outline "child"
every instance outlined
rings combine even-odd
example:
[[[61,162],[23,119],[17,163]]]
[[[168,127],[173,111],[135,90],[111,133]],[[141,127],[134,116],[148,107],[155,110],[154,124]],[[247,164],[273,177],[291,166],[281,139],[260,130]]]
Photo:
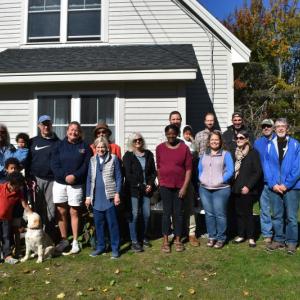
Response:
[[[11,225],[12,228],[13,240],[15,244],[15,256],[19,257],[20,251],[20,232],[22,232],[22,219],[24,211],[22,206],[21,203],[17,203],[14,207],[13,212],[13,217]],[[8,159],[7,159],[5,163],[5,167],[6,175],[8,176],[14,172],[19,173],[21,169],[21,167],[20,163],[18,159],[13,157]],[[22,188],[23,194],[24,196],[26,192],[26,188],[25,185]]]
[[[29,148],[28,150],[29,140],[29,136],[25,133],[19,133],[16,137],[17,147],[18,147],[14,155],[14,157],[18,159],[21,164],[22,169],[26,167],[27,160],[28,156]]]
[[[25,200],[21,190],[25,183],[25,180],[21,173],[13,172],[7,176],[7,182],[0,184],[0,233],[0,237],[2,241],[2,250],[5,263],[13,264],[17,264],[18,260],[12,257],[11,248],[11,224],[13,216],[13,211],[14,207],[17,203],[21,203],[23,207],[26,211],[31,211],[28,205]]]
[[[122,177],[118,158],[116,155],[109,153],[109,144],[106,138],[102,137],[98,137],[94,142],[96,153],[90,160],[86,189],[86,199],[85,203],[88,208],[92,204],[97,240],[96,250],[89,255],[92,257],[96,257],[105,251],[104,225],[106,220],[108,225],[111,243],[112,253],[111,259],[119,258],[119,246],[120,242],[119,231],[119,226],[117,217],[116,208],[120,203],[120,195],[122,181]]]
[[[184,127],[183,132],[183,139],[184,143],[188,146],[193,156],[194,157],[197,150],[196,144],[194,140],[193,133],[191,126],[188,125]]]

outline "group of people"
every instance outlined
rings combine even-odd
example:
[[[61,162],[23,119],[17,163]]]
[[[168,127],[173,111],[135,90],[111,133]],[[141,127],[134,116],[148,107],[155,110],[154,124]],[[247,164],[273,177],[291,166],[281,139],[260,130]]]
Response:
[[[178,111],[173,111],[154,155],[146,146],[146,141],[141,133],[132,133],[128,139],[127,151],[122,158],[120,146],[110,141],[111,131],[105,122],[99,123],[94,130],[94,142],[90,145],[84,142],[81,125],[75,120],[68,125],[65,138],[61,141],[53,131],[51,116],[41,115],[38,120],[39,135],[30,139],[27,134],[21,133],[16,138],[17,149],[10,142],[9,133],[5,124],[0,124],[0,219],[3,258],[9,263],[15,263],[19,260],[12,257],[11,246],[13,240],[17,256],[19,249],[19,234],[23,212],[23,208],[40,213],[45,230],[55,243],[57,252],[63,253],[70,246],[70,254],[80,253],[79,235],[82,205],[92,209],[96,234],[96,249],[89,255],[95,257],[106,251],[106,238],[108,229],[112,253],[111,258],[120,257],[120,237],[118,207],[121,202],[125,203],[125,214],[128,224],[132,250],[138,253],[151,246],[148,235],[151,197],[159,192],[163,207],[162,220],[162,229],[163,241],[161,249],[165,254],[171,252],[171,245],[174,244],[175,251],[180,252],[185,249],[182,239],[185,231],[191,246],[200,246],[196,233],[195,210],[200,200],[204,210],[208,237],[207,246],[216,249],[222,248],[227,240],[228,210],[236,221],[237,236],[233,241],[236,245],[248,239],[249,247],[255,247],[255,224],[253,216],[253,205],[259,198],[261,211],[260,217],[262,234],[266,243],[267,250],[271,251],[286,247],[289,254],[295,254],[298,238],[297,216],[300,193],[300,143],[288,135],[288,124],[286,119],[277,119],[275,123],[269,118],[261,122],[262,136],[254,141],[254,136],[244,123],[241,113],[232,114],[232,124],[223,134],[215,128],[215,117],[213,113],[206,113],[204,120],[205,129],[194,135],[191,126],[185,126],[181,132],[182,117]],[[69,226],[69,218],[73,237],[71,246],[68,240]],[[175,236],[172,244],[169,239],[171,232]]]

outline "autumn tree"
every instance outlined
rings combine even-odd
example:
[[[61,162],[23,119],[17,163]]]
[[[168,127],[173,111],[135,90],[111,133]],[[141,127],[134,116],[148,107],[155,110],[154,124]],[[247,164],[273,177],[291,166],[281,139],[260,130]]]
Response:
[[[300,118],[299,114],[300,88],[299,82],[300,64],[300,25],[299,0],[270,0],[268,6],[264,6],[263,0],[251,0],[249,4],[245,1],[243,7],[234,11],[224,22],[225,26],[230,30],[244,43],[251,49],[251,56],[250,63],[245,66],[235,65],[235,92],[236,108],[244,111],[253,129],[259,129],[259,122],[266,116],[274,118],[281,116],[287,116],[292,123],[295,131],[300,130]]]

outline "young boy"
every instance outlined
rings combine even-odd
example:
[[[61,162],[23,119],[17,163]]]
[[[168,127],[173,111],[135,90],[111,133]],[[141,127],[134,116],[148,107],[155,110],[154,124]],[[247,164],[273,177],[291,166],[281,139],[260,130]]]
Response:
[[[17,149],[14,155],[14,157],[18,159],[21,165],[21,169],[25,168],[26,166],[29,151],[28,147],[29,143],[29,136],[25,133],[20,133],[16,136],[17,148]]]
[[[13,211],[14,207],[17,203],[21,203],[23,207],[26,211],[31,211],[31,210],[25,200],[22,192],[22,188],[25,184],[25,180],[21,173],[13,172],[7,176],[7,182],[0,184],[0,237],[2,241],[2,250],[5,263],[13,264],[17,264],[18,260],[12,257],[11,246],[11,224],[13,216]]]
[[[23,207],[22,207],[21,203],[18,203],[14,206],[13,211],[13,216],[11,224],[11,226],[13,238],[15,248],[14,253],[17,258],[20,254],[20,232],[22,232],[22,219],[24,211]],[[7,159],[5,163],[5,169],[7,176],[12,173],[15,172],[19,173],[21,170],[21,166],[19,160],[16,158],[12,157],[12,158]],[[23,193],[24,197],[26,193],[26,188],[25,184],[22,188]]]

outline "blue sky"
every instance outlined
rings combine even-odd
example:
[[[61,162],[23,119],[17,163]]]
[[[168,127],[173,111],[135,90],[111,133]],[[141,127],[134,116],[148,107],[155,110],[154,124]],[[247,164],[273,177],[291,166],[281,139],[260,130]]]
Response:
[[[244,0],[198,0],[207,10],[220,20],[222,20],[226,18],[231,12],[233,12],[236,7],[242,7],[244,2]],[[267,1],[263,1],[267,3],[269,2]]]

